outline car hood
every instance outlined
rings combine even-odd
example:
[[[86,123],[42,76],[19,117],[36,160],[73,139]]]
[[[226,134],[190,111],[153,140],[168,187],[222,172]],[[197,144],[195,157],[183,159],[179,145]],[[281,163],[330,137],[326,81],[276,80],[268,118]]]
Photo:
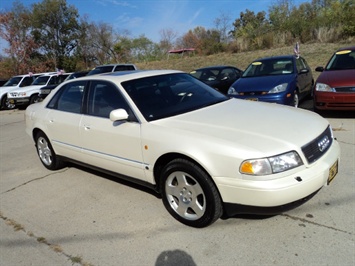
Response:
[[[2,86],[1,85],[0,90],[9,90],[13,89],[20,88],[19,86]]]
[[[39,89],[45,85],[29,85],[31,86],[22,87],[15,90],[12,91],[14,92],[24,92],[32,90]]]
[[[233,87],[234,87],[236,91],[240,92],[251,91],[268,91],[275,87],[276,86],[285,83],[290,83],[294,76],[293,74],[288,74],[290,75],[274,75],[270,76],[250,77],[245,77],[241,78],[235,82],[232,86]]]
[[[317,80],[317,82],[328,84],[331,88],[332,87],[355,86],[355,69],[348,69],[344,70],[326,70],[321,73]]]
[[[169,131],[169,136],[176,136],[169,141],[177,141],[181,143],[182,150],[184,149],[184,143],[192,143],[183,139],[191,138],[195,141],[205,142],[204,145],[214,146],[220,144],[224,147],[234,147],[245,152],[251,156],[280,154],[292,150],[299,150],[301,146],[305,145],[321,134],[327,127],[329,123],[317,114],[312,112],[291,107],[268,103],[257,102],[236,99],[232,99],[218,104],[185,114],[165,119],[157,120],[151,123],[159,126],[160,134],[163,126],[165,131]]]

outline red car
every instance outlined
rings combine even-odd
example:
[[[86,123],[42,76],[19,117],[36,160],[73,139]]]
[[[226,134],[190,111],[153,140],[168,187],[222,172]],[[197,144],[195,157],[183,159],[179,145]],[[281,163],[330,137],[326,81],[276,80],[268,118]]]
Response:
[[[315,83],[313,94],[314,93],[314,111],[329,110],[355,110],[355,46],[351,47],[345,47],[340,49],[335,52],[327,64],[325,68],[321,67],[317,67],[315,71],[322,72]]]

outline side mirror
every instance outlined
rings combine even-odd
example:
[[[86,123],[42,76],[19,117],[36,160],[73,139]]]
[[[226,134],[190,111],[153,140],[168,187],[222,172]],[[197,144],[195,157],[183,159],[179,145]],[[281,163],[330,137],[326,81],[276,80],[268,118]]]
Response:
[[[316,67],[315,71],[319,72],[323,72],[324,70],[325,69],[321,66],[317,66],[319,67]]]
[[[126,110],[122,109],[116,109],[110,112],[110,120],[114,122],[117,121],[127,120],[128,118],[128,112],[127,114]]]

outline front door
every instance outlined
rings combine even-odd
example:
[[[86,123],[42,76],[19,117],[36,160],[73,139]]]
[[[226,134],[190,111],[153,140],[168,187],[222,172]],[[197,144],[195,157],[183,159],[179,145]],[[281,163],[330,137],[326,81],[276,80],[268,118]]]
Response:
[[[111,111],[116,109],[123,108],[129,113],[129,106],[117,87],[112,83],[104,81],[92,81],[89,89],[87,113],[81,120],[80,125],[80,130],[82,138],[82,151],[85,156],[85,162],[101,168],[145,181],[144,167],[141,144],[141,128],[140,123],[133,121],[110,121],[109,116]]]

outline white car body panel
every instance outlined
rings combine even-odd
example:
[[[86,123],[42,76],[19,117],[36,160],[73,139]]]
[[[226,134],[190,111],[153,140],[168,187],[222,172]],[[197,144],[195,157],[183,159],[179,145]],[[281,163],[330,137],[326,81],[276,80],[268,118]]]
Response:
[[[330,149],[316,162],[309,164],[303,154],[301,147],[318,137],[330,124],[315,113],[290,107],[267,103],[259,103],[234,99],[184,114],[149,122],[145,121],[141,115],[137,114],[140,122],[113,122],[109,119],[93,117],[51,110],[45,107],[51,97],[47,97],[43,102],[29,106],[26,111],[26,132],[32,136],[34,127],[45,132],[51,142],[56,153],[79,161],[155,184],[155,180],[153,172],[156,161],[163,155],[169,153],[181,154],[194,160],[208,172],[217,187],[223,202],[265,207],[282,205],[298,200],[311,194],[326,185],[330,167],[340,158],[340,149],[335,139]],[[263,158],[284,153],[289,151],[296,151],[300,156],[304,164],[300,166],[281,173],[263,176],[242,175],[238,170],[243,160],[255,158]],[[164,73],[178,73],[174,71],[151,71],[125,75],[121,77],[101,76],[97,77],[116,82],[141,77]],[[138,112],[138,108],[132,107],[134,112]],[[58,86],[53,94],[62,86]],[[302,181],[296,181],[297,176]],[[91,78],[84,77],[80,80]]]
[[[18,86],[10,86],[8,87],[0,87],[0,99],[9,92],[13,91],[19,88]]]

